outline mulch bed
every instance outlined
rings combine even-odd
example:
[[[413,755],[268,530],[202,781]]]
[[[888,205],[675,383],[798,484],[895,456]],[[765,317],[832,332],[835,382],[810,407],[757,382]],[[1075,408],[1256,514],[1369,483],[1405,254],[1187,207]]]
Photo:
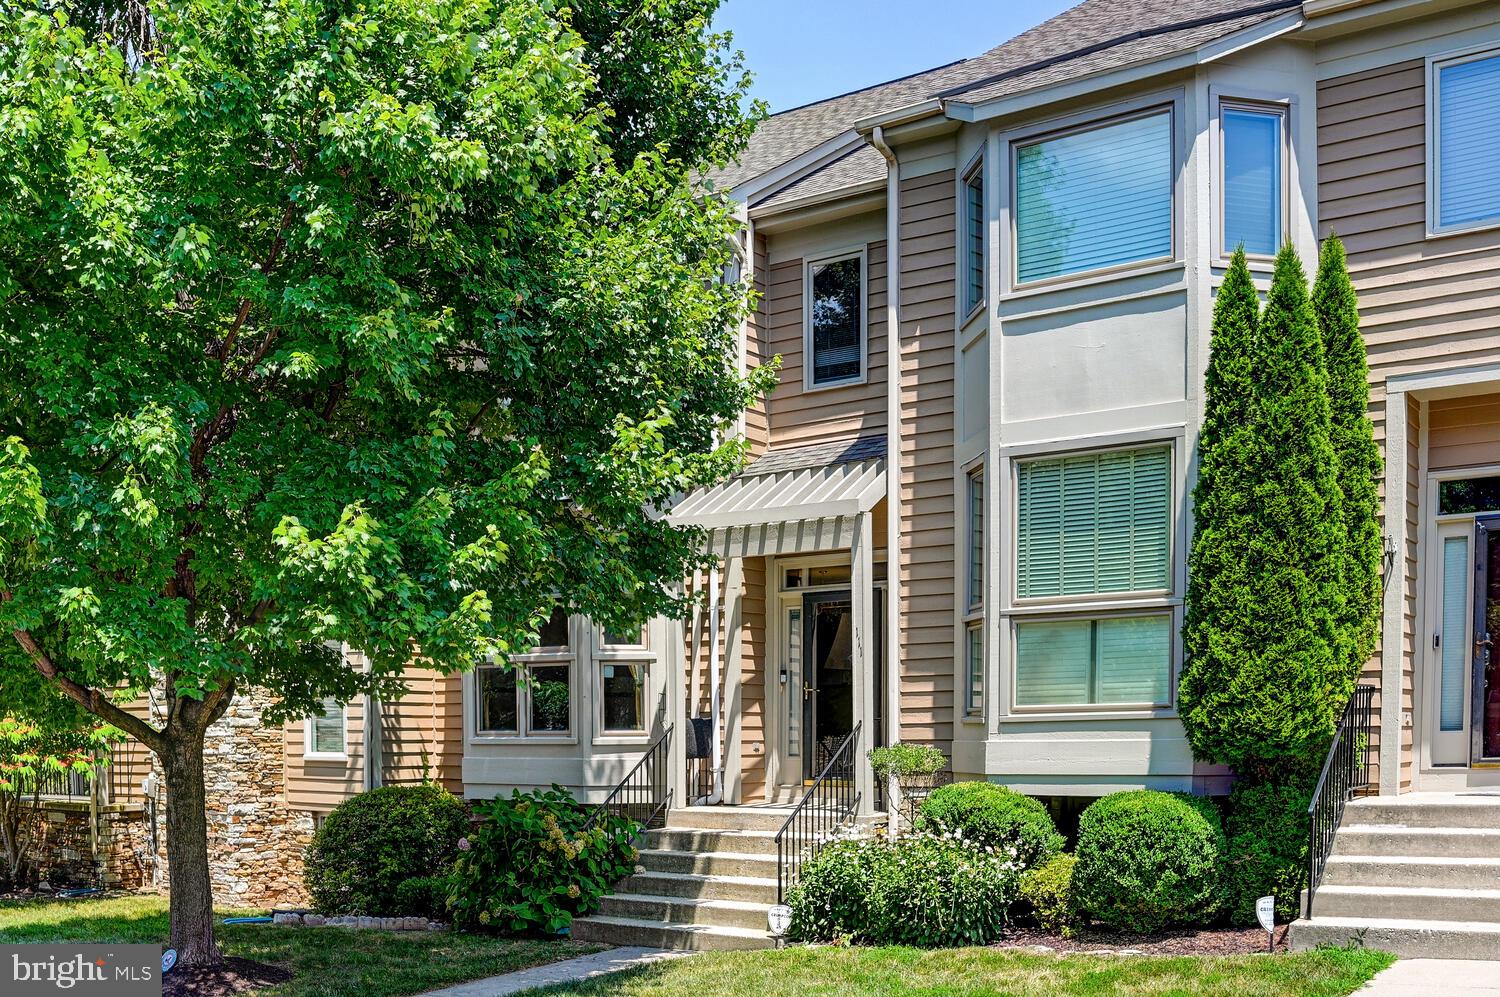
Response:
[[[996,946],[1004,948],[1028,948],[1043,947],[1062,953],[1125,953],[1171,956],[1228,956],[1267,952],[1267,934],[1258,928],[1244,929],[1233,928],[1175,929],[1148,935],[1131,935],[1091,928],[1083,930],[1076,938],[1066,939],[1056,935],[1021,930],[1006,935]],[[1286,950],[1288,926],[1278,926],[1276,933],[1276,950]]]
[[[293,973],[283,968],[247,959],[230,957],[226,959],[223,966],[215,968],[177,967],[163,977],[163,997],[229,997],[291,980]]]

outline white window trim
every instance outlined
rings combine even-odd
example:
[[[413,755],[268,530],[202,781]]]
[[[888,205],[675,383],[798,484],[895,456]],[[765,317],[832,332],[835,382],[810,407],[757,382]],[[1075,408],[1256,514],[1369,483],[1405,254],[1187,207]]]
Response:
[[[1181,264],[1183,239],[1180,229],[1183,216],[1183,155],[1180,123],[1183,119],[1181,93],[1168,95],[1156,94],[1106,108],[1071,116],[1034,129],[1009,133],[1001,137],[1008,151],[1006,157],[1007,181],[1003,186],[1005,200],[1002,209],[1002,222],[1008,254],[1002,265],[1002,296],[1037,290],[1054,290]],[[1163,112],[1168,114],[1172,180],[1171,201],[1171,252],[1166,255],[1024,282],[1019,281],[1019,248],[1016,212],[1019,147],[1101,128]]]
[[[805,258],[802,269],[803,369],[803,391],[807,393],[867,384],[869,375],[869,319],[868,315],[869,287],[868,246],[858,246]],[[813,267],[855,258],[859,259],[860,279],[860,307],[859,330],[860,374],[856,377],[814,383],[814,370],[812,307],[813,301]]]
[[[470,744],[576,744],[579,740],[579,655],[571,648],[540,648],[532,653],[510,655],[509,666],[517,671],[538,667],[567,665],[569,678],[569,731],[532,733],[528,729],[531,691],[529,687],[522,696],[521,676],[517,676],[517,732],[484,731],[479,726],[478,674],[481,668],[504,667],[493,661],[480,665],[464,677],[465,709],[465,727]],[[580,617],[569,615],[569,635],[574,641],[586,634]]]
[[[593,703],[593,745],[633,744],[649,740],[653,731],[653,694],[656,656],[648,647],[649,636],[645,636],[648,627],[642,627],[643,642],[635,645],[604,644],[604,627],[591,627],[595,641],[591,674],[591,699]],[[606,728],[604,721],[603,670],[605,665],[640,666],[643,670],[642,691],[642,728],[638,730]]]
[[[1294,100],[1290,95],[1264,96],[1238,92],[1231,94],[1214,93],[1210,148],[1212,157],[1211,176],[1214,187],[1212,233],[1214,259],[1225,265],[1233,258],[1233,249],[1225,246],[1226,224],[1224,205],[1226,156],[1223,112],[1227,109],[1279,115],[1281,119],[1281,145],[1279,245],[1284,245],[1290,240],[1293,167],[1291,153]],[[1268,267],[1274,264],[1275,256],[1246,252],[1247,263]]]
[[[983,616],[966,621],[963,633],[963,690],[964,704],[963,721],[982,722],[984,718],[985,706],[984,701],[988,688],[987,676],[988,670],[988,640]],[[970,662],[968,658],[970,634],[976,631],[980,634],[980,666],[979,701],[976,705],[973,701],[973,687]]]
[[[965,542],[963,563],[965,599],[964,604],[967,616],[982,614],[985,604],[984,591],[988,580],[985,576],[984,552],[987,548],[984,527],[989,520],[985,491],[985,466],[982,461],[964,469],[964,532]],[[981,552],[979,585],[974,587],[972,554],[975,540],[974,531],[973,505],[976,489],[976,478],[981,511],[981,522],[978,540]]]
[[[333,752],[315,751],[313,747],[314,741],[313,725],[314,717],[304,718],[303,741],[303,761],[349,761],[349,727],[348,706],[345,702],[339,706],[342,720],[342,739],[344,747],[342,751]]]
[[[1464,233],[1490,230],[1500,228],[1500,216],[1473,222],[1444,226],[1440,224],[1439,182],[1441,166],[1440,157],[1440,133],[1439,98],[1440,70],[1448,66],[1500,56],[1500,46],[1493,41],[1437,55],[1427,55],[1425,69],[1426,109],[1425,118],[1425,177],[1427,229],[1426,235],[1429,239]]]
[[[959,224],[957,235],[958,263],[957,312],[961,317],[959,328],[967,326],[985,310],[990,297],[988,203],[988,177],[986,170],[985,142],[959,174],[958,185]],[[969,226],[973,221],[968,194],[970,183],[977,176],[982,186],[979,222],[982,230],[980,266],[983,273],[978,301],[969,302]]]

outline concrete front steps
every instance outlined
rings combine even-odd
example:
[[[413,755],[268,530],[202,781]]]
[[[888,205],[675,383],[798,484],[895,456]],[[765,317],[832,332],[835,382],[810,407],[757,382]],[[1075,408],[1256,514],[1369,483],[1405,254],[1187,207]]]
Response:
[[[1406,958],[1500,959],[1500,795],[1477,793],[1423,794],[1357,799],[1348,804],[1320,885],[1314,896],[1312,918],[1295,921],[1290,930],[1293,949],[1352,944],[1389,951]]]
[[[665,829],[646,832],[641,843],[640,871],[619,883],[615,893],[604,898],[598,914],[573,921],[572,938],[611,944],[692,950],[757,949],[774,947],[775,939],[768,933],[768,908],[775,903],[778,871],[775,835],[791,811],[787,807],[690,807],[669,812]]]

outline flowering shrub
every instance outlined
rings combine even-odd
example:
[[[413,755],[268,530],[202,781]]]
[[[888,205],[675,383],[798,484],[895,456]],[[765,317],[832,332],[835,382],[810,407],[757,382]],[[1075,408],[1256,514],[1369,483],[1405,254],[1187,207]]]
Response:
[[[788,899],[792,910],[791,937],[805,941],[846,941],[870,944],[894,944],[932,947],[983,944],[995,940],[1005,927],[1009,908],[1016,898],[1021,867],[1012,849],[1004,850],[964,840],[960,833],[940,834],[921,832],[897,839],[849,832],[829,842],[803,869],[801,880]]]
[[[537,931],[555,933],[567,927],[574,917],[592,912],[617,881],[632,872],[639,854],[633,843],[640,826],[624,818],[603,814],[585,831],[589,813],[559,786],[480,804],[475,808],[481,823],[460,843],[449,904],[455,926],[472,929],[483,928],[517,933]]]
[[[920,814],[922,821],[934,831],[961,832],[966,839],[1005,850],[1013,849],[1022,866],[1028,868],[1044,862],[1062,850],[1064,839],[1058,832],[1045,806],[1034,798],[997,784],[970,781],[951,784],[934,790],[921,805]]]

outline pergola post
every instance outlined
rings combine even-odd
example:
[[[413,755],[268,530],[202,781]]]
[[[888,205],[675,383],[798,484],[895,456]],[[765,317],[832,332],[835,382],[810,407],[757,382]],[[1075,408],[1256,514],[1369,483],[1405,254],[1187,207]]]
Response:
[[[855,527],[851,548],[851,590],[854,720],[860,726],[853,761],[855,788],[858,798],[858,815],[874,813],[875,789],[872,769],[866,755],[874,743],[875,729],[875,695],[873,555],[874,537],[871,513],[861,512],[855,518]]]
[[[673,732],[669,742],[667,784],[672,808],[682,808],[691,804],[687,782],[687,746],[693,738],[686,700],[686,635],[683,620],[676,618],[661,618],[651,637],[661,640],[657,662],[663,671],[664,696],[662,726],[672,726]]]

